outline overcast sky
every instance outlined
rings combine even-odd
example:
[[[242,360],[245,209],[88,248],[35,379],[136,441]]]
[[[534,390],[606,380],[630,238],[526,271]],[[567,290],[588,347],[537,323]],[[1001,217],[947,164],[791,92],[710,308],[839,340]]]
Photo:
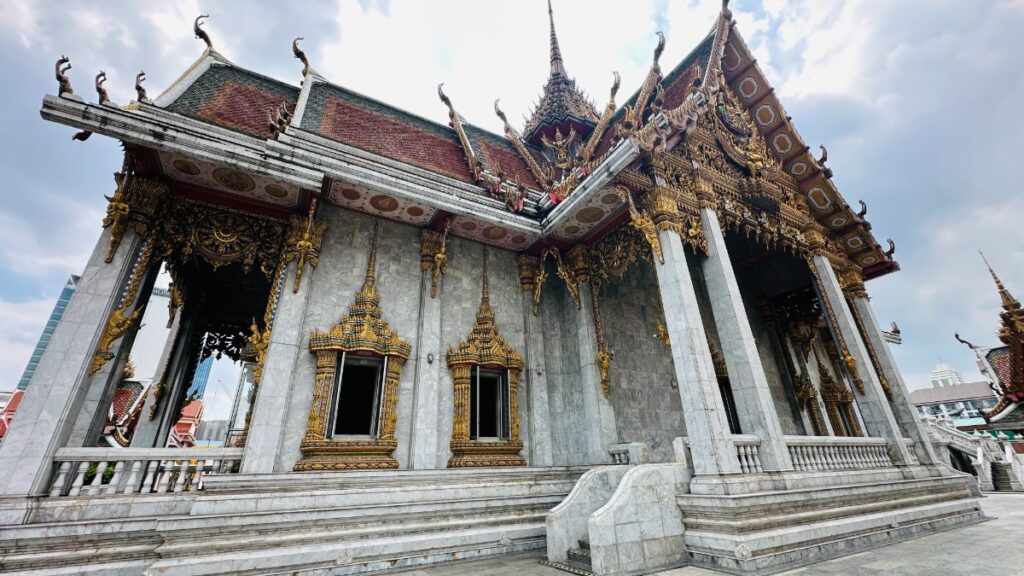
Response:
[[[72,58],[71,78],[76,92],[94,101],[93,76],[104,68],[113,101],[130,102],[135,73],[144,68],[150,95],[158,94],[200,55],[203,45],[191,35],[191,21],[199,12],[212,14],[206,27],[218,50],[234,63],[298,85],[301,65],[291,57],[290,41],[301,34],[313,67],[336,83],[443,123],[448,119],[434,89],[441,80],[460,113],[475,124],[501,132],[491,104],[498,97],[510,118],[522,117],[539,94],[548,70],[548,27],[545,1],[335,0],[276,2],[189,0],[170,2],[4,0],[0,5],[0,58],[5,86],[0,92],[1,167],[0,208],[0,389],[13,389],[68,275],[80,272],[95,242],[120,158],[118,143],[100,136],[83,143],[70,141],[73,129],[41,121],[38,112],[43,94],[57,93],[52,64],[62,52]],[[1024,127],[1018,102],[1024,93],[1024,0],[733,0],[737,25],[808,144],[827,143],[837,185],[851,205],[864,198],[877,239],[894,238],[902,271],[868,283],[880,322],[898,321],[905,338],[896,355],[911,388],[925,385],[928,372],[941,360],[977,379],[972,355],[953,340],[954,330],[980,344],[994,343],[999,301],[976,251],[983,249],[1012,291],[1024,298],[1024,160]],[[601,106],[615,69],[623,78],[622,96],[634,92],[647,68],[658,29],[668,38],[661,66],[668,71],[707,33],[720,6],[720,0],[555,0],[555,18],[567,70]]]

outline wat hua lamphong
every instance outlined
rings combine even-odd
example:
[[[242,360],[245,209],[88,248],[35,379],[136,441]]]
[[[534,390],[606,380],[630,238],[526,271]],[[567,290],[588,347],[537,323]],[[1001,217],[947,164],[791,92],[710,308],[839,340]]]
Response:
[[[460,94],[436,87],[450,123],[441,125],[345,88],[320,75],[295,39],[295,76],[284,82],[238,66],[221,55],[201,16],[193,26],[203,54],[160,94],[138,74],[135,102],[113,104],[96,76],[96,102],[72,84],[69,55],[56,63],[57,94],[43,97],[42,118],[71,128],[75,138],[108,137],[120,141],[125,153],[109,189],[102,232],[0,451],[0,570],[31,574],[361,574],[546,549],[546,564],[579,574],[626,575],[692,564],[736,574],[764,574],[982,521],[974,476],[954,470],[914,408],[867,295],[868,280],[899,271],[893,244],[876,241],[863,204],[853,209],[833,183],[826,150],[805,144],[739,32],[726,1],[706,37],[681,61],[662,68],[663,36],[650,38],[653,58],[643,82],[626,98],[610,70],[610,96],[601,108],[582,94],[561,54],[550,4],[550,74],[524,126],[514,126],[495,102],[504,133],[491,134],[458,113]],[[205,390],[196,384],[212,357],[240,365],[241,385],[221,443],[201,446],[195,438]],[[132,352],[153,325],[163,330],[152,380],[139,379]]]

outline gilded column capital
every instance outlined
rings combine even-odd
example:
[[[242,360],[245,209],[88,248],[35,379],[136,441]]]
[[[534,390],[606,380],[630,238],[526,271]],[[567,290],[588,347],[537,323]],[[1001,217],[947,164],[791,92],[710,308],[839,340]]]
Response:
[[[421,270],[426,271],[432,268],[435,260],[435,255],[441,251],[442,241],[443,237],[442,233],[428,229],[420,229],[420,244]]]
[[[668,186],[660,185],[656,185],[647,195],[646,201],[652,214],[653,221],[659,230],[675,229],[680,216],[677,199],[677,192]]]
[[[588,249],[583,245],[576,245],[566,253],[569,266],[577,282],[590,282],[590,259]]]
[[[448,218],[444,226],[443,233],[428,229],[422,229],[420,234],[421,246],[421,271],[433,270],[431,281],[431,299],[436,297],[441,275],[446,272],[447,253],[446,252],[447,236],[454,218]]]
[[[537,278],[540,262],[538,258],[525,254],[520,254],[516,257],[516,261],[521,289],[524,292],[532,292],[534,287],[536,276]]]
[[[838,273],[838,280],[841,288],[846,295],[851,298],[866,298],[867,294],[864,284],[862,269],[857,265],[852,263]]]

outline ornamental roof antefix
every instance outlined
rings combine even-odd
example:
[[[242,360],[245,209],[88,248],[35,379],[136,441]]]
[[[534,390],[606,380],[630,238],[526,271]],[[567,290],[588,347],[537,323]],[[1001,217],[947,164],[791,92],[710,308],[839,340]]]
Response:
[[[44,98],[43,118],[79,128],[75,140],[86,140],[94,131],[120,140],[133,152],[140,175],[168,178],[176,193],[280,218],[305,213],[321,193],[329,203],[422,227],[450,226],[452,234],[513,250],[537,253],[547,246],[593,242],[628,216],[625,205],[613,190],[627,172],[641,175],[652,154],[670,152],[689,137],[726,91],[771,159],[774,174],[802,196],[814,225],[823,227],[867,279],[898,269],[891,252],[881,249],[864,217],[866,210],[853,211],[836,189],[823,157],[812,156],[738,32],[726,5],[706,38],[664,76],[658,63],[665,44],[660,32],[651,65],[642,84],[622,106],[615,103],[620,80],[615,73],[608,100],[600,112],[568,74],[555,29],[553,10],[549,1],[550,74],[537,103],[521,132],[510,124],[496,101],[494,109],[503,122],[503,135],[494,134],[461,118],[451,98],[438,86],[439,99],[448,107],[450,123],[440,124],[334,84],[316,72],[295,39],[290,50],[301,63],[302,82],[289,83],[237,66],[215,50],[209,27],[200,16],[192,31],[206,46],[202,56],[157,98],[147,97],[144,71],[136,76],[137,101],[123,107],[108,101],[102,74],[94,79],[101,104],[90,104],[71,88],[69,57],[57,61],[58,95]]]

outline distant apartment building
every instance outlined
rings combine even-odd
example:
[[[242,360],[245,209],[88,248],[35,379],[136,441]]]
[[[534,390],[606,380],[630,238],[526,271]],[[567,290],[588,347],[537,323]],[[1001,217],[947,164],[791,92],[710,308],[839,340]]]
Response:
[[[974,419],[981,419],[983,410],[987,410],[996,404],[997,399],[988,381],[966,382],[961,374],[946,364],[940,364],[930,373],[929,381],[932,387],[911,391],[911,400],[921,416],[943,416],[951,418],[957,426],[981,424],[984,420],[972,421]]]

